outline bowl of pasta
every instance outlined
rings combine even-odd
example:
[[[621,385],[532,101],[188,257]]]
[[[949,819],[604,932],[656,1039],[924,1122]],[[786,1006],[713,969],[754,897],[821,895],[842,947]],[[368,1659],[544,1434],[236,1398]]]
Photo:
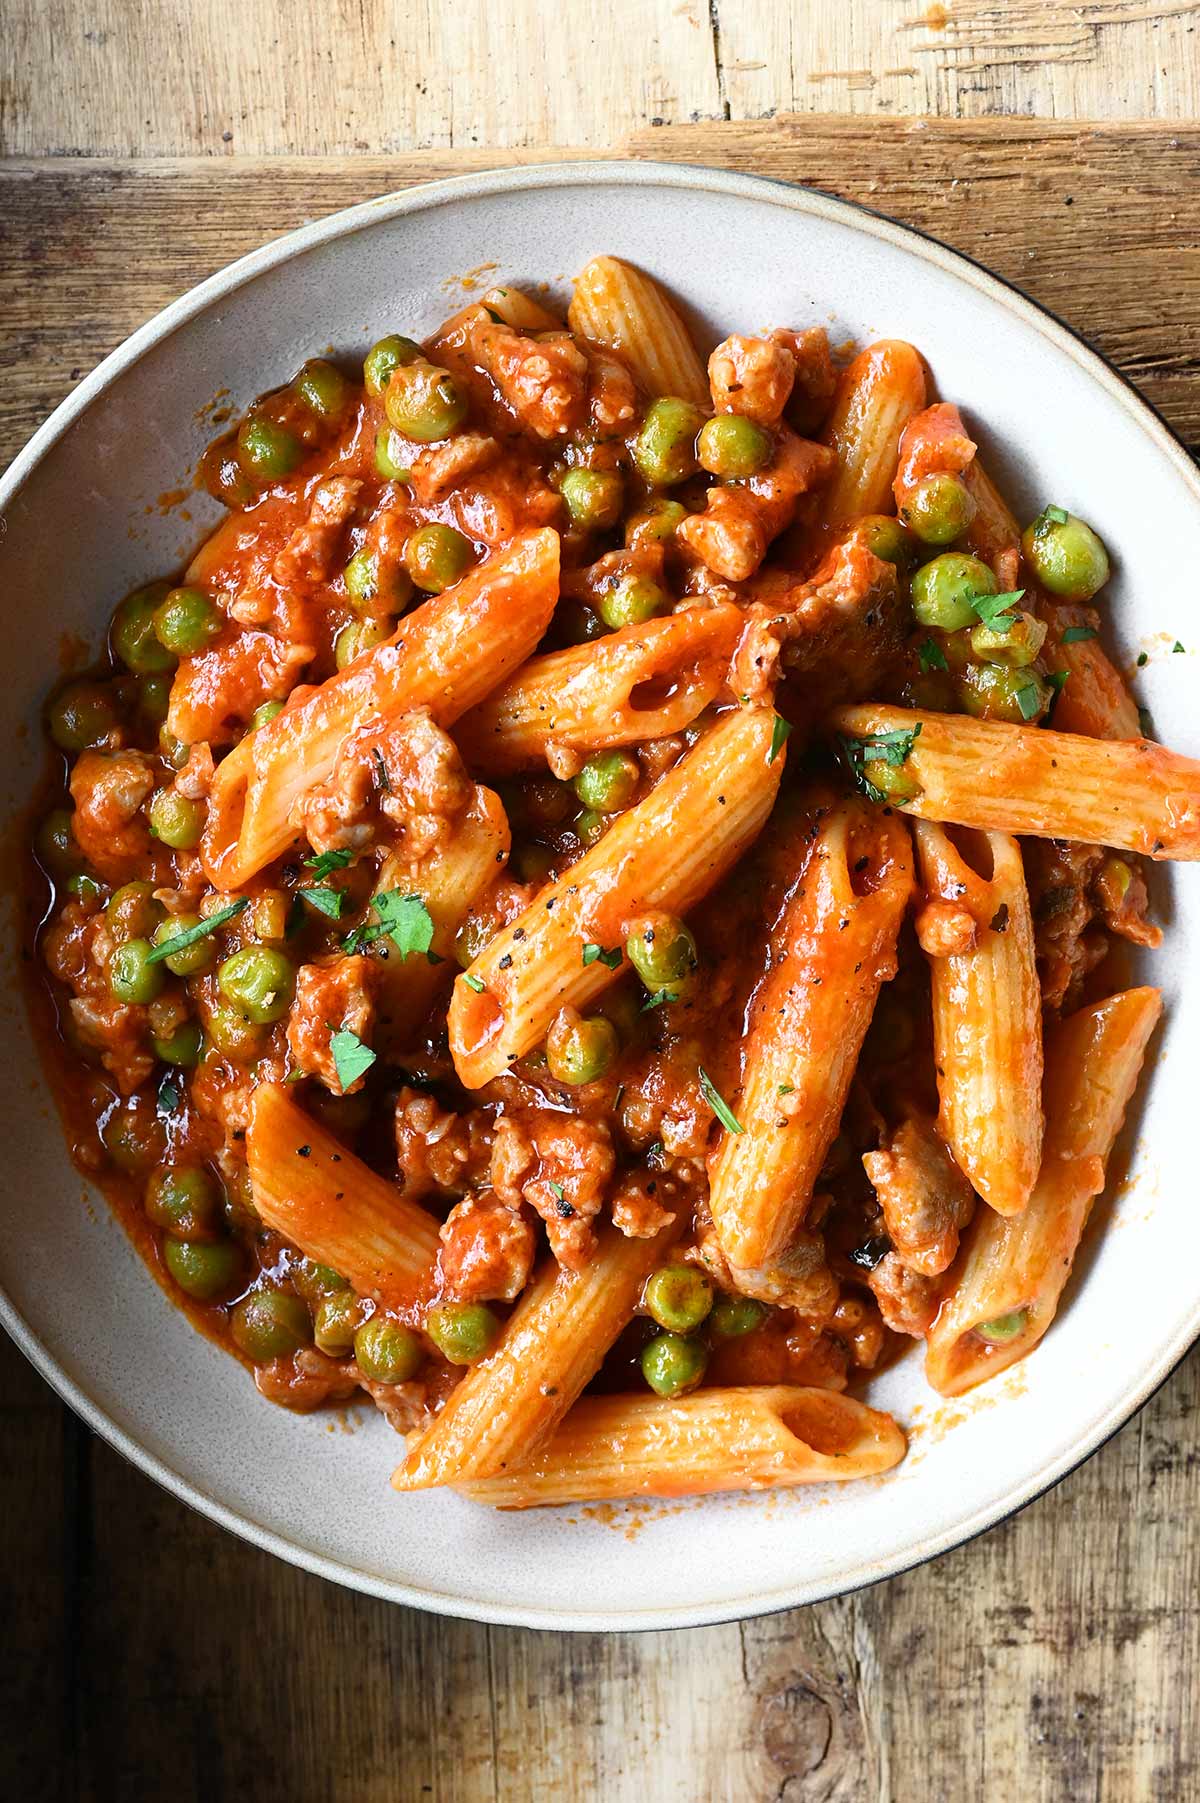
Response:
[[[598,162],[434,183],[327,219],[253,254],[168,308],[80,384],[0,482],[0,566],[25,608],[3,697],[5,802],[20,839],[3,1018],[10,1076],[0,1103],[13,1172],[0,1257],[4,1325],[65,1399],[154,1478],[256,1544],[352,1587],[454,1615],[569,1629],[691,1625],[797,1604],[873,1581],[962,1542],[1041,1492],[1108,1437],[1163,1379],[1200,1331],[1200,1300],[1175,1247],[1185,1209],[1182,1138],[1200,1023],[1168,946],[1200,933],[1200,883],[1170,865],[1200,859],[1200,780],[1187,605],[1177,574],[1200,561],[1200,478],[1162,422],[1085,344],[1023,297],[943,247],[823,195],[718,171]],[[185,507],[157,505],[163,486],[194,479]]]

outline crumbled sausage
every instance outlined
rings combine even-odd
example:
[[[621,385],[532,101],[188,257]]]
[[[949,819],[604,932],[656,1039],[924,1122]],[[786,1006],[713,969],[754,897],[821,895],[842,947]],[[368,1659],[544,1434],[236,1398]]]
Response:
[[[628,1238],[653,1238],[674,1218],[667,1203],[674,1201],[678,1204],[675,1185],[665,1176],[642,1170],[630,1170],[620,1177],[612,1193],[610,1205],[611,1218],[620,1232]]]
[[[391,826],[399,835],[408,860],[415,863],[447,839],[470,800],[472,788],[453,740],[437,726],[427,709],[415,709],[384,730],[369,721],[348,736],[341,746],[331,778],[303,793],[292,811],[292,824],[302,829],[316,852],[363,848],[374,840],[381,826]]]
[[[107,752],[83,751],[70,774],[70,791],[75,803],[73,830],[80,849],[91,866],[102,876],[121,882],[129,865],[148,858],[151,847],[150,833],[140,811],[154,789],[154,767],[148,755],[134,750]]]
[[[766,426],[774,426],[780,420],[791,393],[796,371],[795,361],[787,347],[774,340],[733,334],[718,345],[709,358],[708,373],[714,408],[717,412],[739,414]]]
[[[886,1326],[893,1331],[919,1338],[927,1334],[937,1312],[942,1285],[937,1277],[923,1275],[910,1269],[894,1250],[886,1254],[869,1274],[868,1282]]]
[[[615,1164],[609,1131],[605,1124],[561,1115],[548,1110],[532,1109],[520,1119],[506,1115],[497,1124],[490,1176],[497,1196],[512,1209],[527,1201],[544,1220],[551,1249],[561,1265],[577,1270],[587,1263],[596,1245],[591,1223],[603,1204]]]
[[[970,910],[960,903],[937,899],[924,903],[916,917],[915,928],[919,944],[929,958],[944,958],[965,954],[973,949],[978,940],[978,923]]]
[[[958,408],[951,403],[939,402],[916,414],[907,424],[900,440],[898,469],[893,486],[897,509],[903,509],[913,489],[925,478],[936,473],[961,474],[974,459],[977,447],[966,433]]]
[[[581,426],[585,414],[588,361],[567,331],[547,332],[532,337],[484,318],[471,331],[471,347],[481,367],[489,373],[503,401],[508,405],[519,424],[541,439],[549,440],[563,437]]]
[[[894,565],[875,556],[863,543],[853,538],[835,546],[811,579],[799,581],[787,571],[768,571],[753,584],[746,625],[732,661],[730,683],[735,693],[758,698],[769,691],[781,662],[785,673],[805,675],[820,669],[822,706],[873,693],[902,649],[907,604],[901,596]]]
[[[369,1041],[374,1021],[378,968],[372,959],[362,956],[340,956],[324,962],[303,964],[297,972],[295,998],[287,1023],[288,1047],[298,1069],[318,1078],[334,1094],[354,1093],[364,1087],[361,1075],[343,1090],[330,1046],[334,1033],[349,1031],[362,1041]]]
[[[431,1195],[458,1195],[483,1184],[491,1167],[493,1131],[490,1116],[476,1109],[461,1115],[443,1108],[432,1095],[406,1086],[398,1094],[395,1111],[395,1134],[399,1185],[408,1200],[420,1201]]]
[[[889,1238],[902,1261],[919,1274],[933,1276],[945,1271],[956,1253],[960,1229],[970,1220],[976,1200],[971,1186],[950,1155],[931,1120],[915,1114],[904,1119],[881,1149],[863,1155],[862,1164],[877,1194]]]
[[[823,1238],[819,1232],[801,1229],[775,1264],[758,1267],[742,1267],[731,1264],[721,1246],[714,1228],[710,1225],[704,1228],[694,1246],[684,1254],[688,1260],[702,1265],[723,1289],[755,1298],[773,1306],[789,1308],[806,1317],[824,1322],[830,1318],[839,1300],[839,1286],[828,1266]]]
[[[537,1247],[533,1227],[522,1211],[501,1203],[489,1192],[466,1197],[451,1210],[440,1230],[439,1266],[446,1293],[457,1301],[515,1300],[528,1280]]]
[[[167,717],[168,730],[184,745],[205,741],[211,744],[228,744],[238,738],[254,711],[267,700],[285,701],[294,688],[302,668],[316,653],[312,644],[288,643],[268,632],[247,629],[228,641],[181,660],[172,684]]]
[[[812,434],[820,427],[829,411],[837,388],[838,374],[832,360],[827,331],[819,326],[798,331],[779,329],[773,333],[774,340],[790,352],[794,365],[794,380],[787,412],[788,422],[801,434]]]
[[[411,464],[410,487],[415,498],[422,506],[429,506],[441,500],[470,477],[496,461],[501,449],[498,439],[490,435],[478,432],[462,432],[447,440],[420,451]]]
[[[293,533],[273,562],[273,576],[285,587],[320,582],[328,577],[336,559],[345,526],[353,517],[363,482],[349,477],[333,477],[320,483],[314,492],[308,517]]]

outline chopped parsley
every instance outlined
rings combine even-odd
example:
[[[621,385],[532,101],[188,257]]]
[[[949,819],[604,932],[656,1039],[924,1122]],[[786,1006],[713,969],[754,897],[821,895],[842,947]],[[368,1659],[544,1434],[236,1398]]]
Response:
[[[1094,639],[1098,636],[1096,629],[1088,626],[1070,626],[1061,635],[1063,645],[1084,642]]]
[[[1172,650],[1172,654],[1180,654],[1185,652],[1185,648],[1179,640],[1176,640],[1173,645]]]
[[[1043,521],[1065,526],[1068,522],[1068,514],[1066,510],[1054,505],[1048,505],[1043,509],[1039,523]]]
[[[352,860],[352,853],[345,849],[334,849],[304,860],[305,867],[312,871],[314,880],[319,883],[334,872],[348,866]]]
[[[938,642],[931,637],[927,637],[917,648],[917,656],[921,670],[926,673],[932,670],[947,671],[949,666],[944,650]]]
[[[970,593],[964,598],[981,622],[998,632],[1007,631],[1017,624],[1017,616],[1009,610],[1025,596],[1025,589],[997,594]]]
[[[1070,677],[1070,670],[1059,670],[1046,673],[1045,679],[1052,691],[1051,700],[1043,724],[1049,726],[1052,721],[1061,695]]]
[[[1143,651],[1137,656],[1136,663],[1139,668],[1145,667],[1149,660],[1147,652]]]
[[[622,953],[620,949],[606,950],[596,943],[587,941],[582,948],[582,963],[585,967],[599,961],[611,970],[617,969],[622,961]]]
[[[172,1076],[168,1074],[164,1076],[158,1087],[157,1096],[157,1111],[163,1115],[172,1115],[178,1109],[180,1097],[178,1087]]]
[[[327,917],[336,921],[340,918],[346,897],[344,890],[323,884],[297,891],[298,896]]]
[[[701,1092],[726,1130],[739,1134],[745,1131],[703,1067],[698,1067]]]
[[[481,979],[473,974],[468,972],[463,974],[462,981],[474,992],[478,994],[484,993],[485,989],[485,985]]]
[[[650,995],[643,1004],[640,1011],[645,1012],[656,1008],[665,1003],[673,1003],[678,1000],[678,992],[667,988],[662,988]]]
[[[424,953],[433,961],[439,961],[431,951],[434,923],[420,895],[389,891],[374,897],[371,904],[379,923],[357,928],[343,941],[343,950],[353,952],[385,935],[389,937],[404,959],[415,953]]]
[[[794,1086],[790,1084],[780,1084],[777,1089],[777,1093],[781,1098],[794,1093]]]
[[[865,766],[868,762],[881,761],[890,767],[899,768],[906,762],[922,729],[922,723],[918,722],[912,729],[897,729],[856,738],[838,737],[841,749],[856,786],[874,802],[887,802],[888,797],[865,776]]]
[[[776,713],[773,724],[772,737],[767,760],[768,765],[773,764],[785,744],[793,729],[792,724]]]
[[[1032,679],[1027,679],[1014,691],[1014,697],[1023,720],[1032,720],[1038,713],[1042,703],[1042,696],[1038,683]]]
[[[351,1030],[343,1029],[332,1034],[330,1047],[338,1080],[343,1092],[347,1091],[355,1082],[367,1072],[376,1061],[377,1054],[367,1046]]]
[[[242,897],[174,937],[153,948],[146,958],[146,963],[155,963],[172,956],[200,940],[215,933],[249,906],[250,897]]]

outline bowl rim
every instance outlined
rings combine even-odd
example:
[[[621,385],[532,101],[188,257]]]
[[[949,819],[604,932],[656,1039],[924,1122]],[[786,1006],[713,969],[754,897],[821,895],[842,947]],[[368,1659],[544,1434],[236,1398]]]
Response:
[[[690,163],[596,158],[470,172],[386,193],[306,224],[224,266],[158,312],[105,357],[50,414],[0,476],[0,517],[30,476],[75,423],[129,368],[208,308],[269,271],[371,225],[466,199],[575,186],[697,190],[769,204],[845,226],[907,252],[960,280],[1015,315],[1094,379],[1172,464],[1200,507],[1200,470],[1164,418],[1108,360],[1054,313],[972,258],[915,227],[901,225],[868,206],[778,178]],[[913,1556],[861,1561],[839,1579],[777,1586],[732,1601],[620,1611],[573,1611],[505,1604],[400,1583],[336,1559],[239,1513],[143,1446],[98,1405],[53,1357],[0,1284],[0,1323],[49,1385],[104,1441],[165,1490],[238,1536],[300,1568],[371,1596],[451,1617],[498,1625],[578,1632],[647,1631],[721,1624],[843,1596],[906,1572],[966,1543],[1035,1501],[1090,1458],[1154,1396],[1200,1336],[1200,1298],[1186,1324],[1114,1403],[1089,1424],[1082,1437],[1040,1471],[933,1538]]]

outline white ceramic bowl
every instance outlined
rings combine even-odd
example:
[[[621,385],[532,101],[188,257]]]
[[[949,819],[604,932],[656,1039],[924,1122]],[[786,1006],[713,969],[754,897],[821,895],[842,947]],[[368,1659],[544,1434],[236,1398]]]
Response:
[[[1192,1262],[1177,1251],[1193,1217],[1189,1141],[1200,1055],[1200,999],[1182,994],[1187,947],[1200,943],[1200,873],[1185,869],[1157,885],[1170,939],[1155,968],[1168,993],[1167,1025],[1139,1113],[1127,1180],[1088,1247],[1056,1326],[1029,1363],[948,1409],[925,1389],[915,1353],[877,1383],[872,1397],[915,1429],[909,1460],[885,1479],[827,1490],[611,1510],[495,1516],[449,1494],[397,1498],[386,1481],[400,1448],[380,1417],[298,1419],[260,1400],[241,1367],[195,1333],[154,1284],[99,1198],[84,1199],[29,1043],[11,948],[0,1006],[6,1181],[0,1194],[0,1317],[39,1370],[92,1427],[173,1492],[261,1546],[347,1585],[433,1610],[500,1622],[575,1629],[657,1627],[712,1622],[806,1602],[877,1580],[964,1541],[1033,1497],[1091,1453],[1153,1391],[1200,1331],[1200,1302]],[[222,387],[240,407],[328,344],[358,355],[386,329],[423,335],[454,305],[454,277],[486,263],[500,280],[565,282],[595,252],[615,252],[660,275],[688,300],[704,332],[826,322],[836,337],[911,338],[929,358],[941,393],[960,402],[1025,514],[1049,498],[1076,508],[1104,533],[1118,573],[1105,598],[1122,652],[1152,651],[1140,685],[1163,739],[1200,752],[1191,657],[1161,655],[1175,638],[1196,642],[1195,606],[1178,573],[1200,568],[1200,477],[1156,415],[1082,342],[1014,291],[935,243],[817,193],[705,169],[600,162],[466,177],[383,198],[308,227],[231,266],[158,315],[84,381],[36,435],[0,485],[0,573],[11,616],[0,710],[2,804],[21,809],[42,762],[38,715],[65,630],[96,641],[116,597],[180,562],[217,509],[205,503],[190,526],[154,507],[159,494],[187,479],[207,438],[202,411]]]

